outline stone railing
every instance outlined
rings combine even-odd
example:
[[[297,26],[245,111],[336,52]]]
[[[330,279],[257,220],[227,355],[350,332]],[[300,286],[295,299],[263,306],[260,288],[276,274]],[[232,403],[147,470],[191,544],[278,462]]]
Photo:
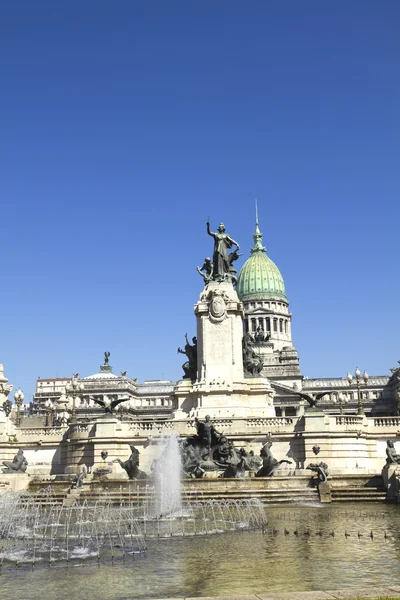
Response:
[[[173,429],[173,421],[164,421],[160,422],[152,421],[134,421],[128,423],[129,431],[133,431],[149,433],[153,432],[154,433],[159,433],[165,430],[169,430]]]
[[[68,427],[45,427],[37,428],[31,427],[33,428],[22,428],[17,430],[17,439],[26,437],[40,439],[44,436],[48,437],[51,436],[58,437],[62,437],[66,431]]]
[[[362,415],[339,415],[341,416],[336,416],[336,425],[349,427],[356,428],[360,428],[363,426],[364,422],[364,416]]]
[[[278,427],[278,428],[282,427],[293,426],[293,419],[288,417],[270,417],[266,418],[249,418],[245,419],[246,427],[253,428],[273,428]]]
[[[395,427],[400,428],[400,417],[375,417],[377,418],[373,418],[373,423],[374,427]],[[371,421],[372,419],[368,420]]]

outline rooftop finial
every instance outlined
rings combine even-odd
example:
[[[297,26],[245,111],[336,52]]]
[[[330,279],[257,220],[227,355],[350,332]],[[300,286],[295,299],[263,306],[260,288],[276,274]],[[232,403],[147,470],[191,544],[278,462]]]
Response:
[[[255,233],[253,234],[254,242],[254,246],[251,250],[252,253],[259,251],[265,252],[266,248],[262,245],[262,233],[261,233],[259,228],[258,213],[258,204],[257,199],[256,197],[255,202],[256,220],[255,229]]]

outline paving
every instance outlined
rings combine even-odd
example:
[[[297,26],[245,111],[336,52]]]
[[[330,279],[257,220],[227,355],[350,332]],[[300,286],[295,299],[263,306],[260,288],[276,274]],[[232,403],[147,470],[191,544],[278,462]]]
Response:
[[[204,597],[194,596],[158,600],[349,600],[387,598],[400,600],[400,586],[392,586],[382,587],[354,588],[339,590],[315,591],[289,592],[268,592],[250,595],[236,595]]]

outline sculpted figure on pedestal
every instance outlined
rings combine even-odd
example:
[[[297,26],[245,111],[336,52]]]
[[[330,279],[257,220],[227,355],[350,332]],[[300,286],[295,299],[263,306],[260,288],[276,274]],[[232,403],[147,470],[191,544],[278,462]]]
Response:
[[[127,461],[121,461],[120,459],[116,459],[112,462],[118,462],[128,475],[129,479],[147,479],[147,474],[139,469],[139,450],[135,446],[131,445],[130,447],[131,451],[131,455]]]
[[[387,440],[386,454],[387,458],[386,461],[387,465],[396,464],[400,465],[400,455],[397,454],[394,446],[394,442],[391,440]]]
[[[12,404],[10,400],[8,399],[3,403],[2,407],[4,412],[7,417],[10,415],[12,408]]]
[[[204,263],[202,267],[197,267],[198,272],[203,278],[205,285],[209,283],[212,279],[213,273],[213,263],[212,263],[210,258],[206,257],[208,258],[205,258]]]
[[[328,466],[326,463],[322,462],[318,463],[311,463],[305,468],[307,469],[317,473],[318,481],[321,482],[326,482],[329,475]]]
[[[278,461],[274,458],[271,451],[272,441],[268,440],[260,450],[260,456],[263,461],[263,465],[255,475],[257,477],[269,477],[273,475],[273,474],[280,465],[284,463],[291,464],[291,461],[285,460],[285,459]]]
[[[14,472],[23,473],[27,470],[28,463],[25,457],[24,457],[22,449],[19,449],[12,462],[7,461],[3,461],[3,465],[7,468],[3,469],[4,473]]]
[[[186,342],[184,351],[179,346],[177,352],[186,355],[188,359],[182,366],[184,373],[183,379],[189,379],[193,382],[195,382],[197,378],[197,338],[195,337],[192,338],[193,345],[190,345],[187,334],[185,334],[185,338]]]
[[[243,356],[243,365],[245,373],[255,376],[259,375],[263,368],[263,361],[261,356],[257,355],[253,347],[252,337],[250,333],[246,333],[243,338],[242,342]]]
[[[211,232],[209,220],[207,222],[207,233],[214,238],[213,265],[213,270],[212,279],[216,281],[232,281],[231,275],[232,271],[232,262],[238,258],[237,252],[239,249],[238,243],[225,233],[225,227],[223,223],[220,224],[216,232]],[[231,246],[236,246],[236,250],[230,258],[227,251],[233,247]]]

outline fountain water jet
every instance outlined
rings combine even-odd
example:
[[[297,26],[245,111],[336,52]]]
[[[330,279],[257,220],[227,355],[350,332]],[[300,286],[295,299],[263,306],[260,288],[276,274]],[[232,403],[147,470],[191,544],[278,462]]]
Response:
[[[154,478],[156,497],[156,517],[182,513],[181,483],[181,473],[182,469],[181,462],[181,456],[178,439],[178,435],[172,435],[162,439],[159,445],[159,456],[155,463],[154,474]]]

